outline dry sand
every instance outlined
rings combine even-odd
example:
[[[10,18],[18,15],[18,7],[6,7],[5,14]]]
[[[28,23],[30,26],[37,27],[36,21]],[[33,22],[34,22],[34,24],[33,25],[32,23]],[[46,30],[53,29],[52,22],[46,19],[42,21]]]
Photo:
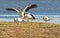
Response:
[[[60,24],[53,24],[45,23],[41,23],[33,22],[31,23],[27,22],[29,23],[25,22],[27,23],[22,23],[18,25],[16,23],[10,22],[0,22],[0,38],[60,38]]]

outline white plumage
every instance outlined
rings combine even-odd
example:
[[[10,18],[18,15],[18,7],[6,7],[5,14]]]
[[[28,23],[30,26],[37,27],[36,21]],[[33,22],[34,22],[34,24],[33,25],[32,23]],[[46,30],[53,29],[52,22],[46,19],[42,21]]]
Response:
[[[25,19],[29,22],[30,22],[34,19],[36,18],[31,14],[29,13],[25,13],[24,18]]]
[[[46,16],[43,16],[43,19],[45,22],[50,21],[50,18]]]
[[[24,21],[24,19],[20,18],[14,18],[14,22],[19,23],[25,22]]]
[[[34,19],[36,18],[34,17],[33,16],[33,15],[29,13],[25,13],[24,18],[14,18],[14,22],[30,22]]]

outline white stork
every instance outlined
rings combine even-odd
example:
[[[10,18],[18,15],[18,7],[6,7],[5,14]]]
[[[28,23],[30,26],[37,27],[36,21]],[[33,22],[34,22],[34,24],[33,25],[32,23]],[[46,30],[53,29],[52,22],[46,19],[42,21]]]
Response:
[[[46,16],[43,16],[43,19],[45,22],[50,21],[50,18]]]
[[[24,19],[20,18],[14,18],[14,23],[18,23],[17,24],[25,22]]]
[[[22,18],[28,21],[31,21],[35,19],[35,17],[31,14],[26,12],[28,11],[28,10],[32,8],[36,8],[38,6],[35,4],[31,4],[31,5],[24,7],[26,8],[22,10],[21,7],[18,7],[18,10],[14,8],[6,8],[6,10],[11,11],[16,11],[20,16]]]
[[[34,19],[36,18],[30,13],[25,13],[24,18],[27,22],[30,22]]]

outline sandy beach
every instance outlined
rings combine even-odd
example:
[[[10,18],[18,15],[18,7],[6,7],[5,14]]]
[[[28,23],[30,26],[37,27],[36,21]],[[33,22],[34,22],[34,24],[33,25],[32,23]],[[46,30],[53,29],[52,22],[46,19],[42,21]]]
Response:
[[[16,23],[10,22],[0,22],[0,38],[60,38],[60,24],[56,24],[46,23],[32,22],[33,23],[27,22],[29,23],[25,22],[27,23],[22,23],[18,25]]]

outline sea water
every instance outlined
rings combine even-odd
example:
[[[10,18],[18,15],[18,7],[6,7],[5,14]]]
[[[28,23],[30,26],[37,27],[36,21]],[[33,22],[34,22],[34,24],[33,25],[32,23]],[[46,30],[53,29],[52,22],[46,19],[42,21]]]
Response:
[[[50,18],[50,21],[47,23],[55,23],[60,24],[60,0],[0,0],[0,21],[11,21],[11,22],[15,19],[13,18],[18,18],[19,16],[17,12],[15,12],[7,11],[6,8],[14,8],[18,9],[19,5],[21,8],[22,9],[23,9],[27,6],[31,4],[37,4],[37,8],[31,9],[28,11],[30,13],[38,19],[32,21],[37,22],[44,22],[43,17],[44,16],[46,16]]]
[[[50,23],[60,24],[60,15],[35,15],[33,16],[37,19],[33,20],[33,22],[44,22],[43,17],[44,16],[46,16],[50,18],[50,21],[47,22]],[[0,21],[12,22],[14,21],[14,18],[18,18],[20,16],[18,15],[0,15]]]

